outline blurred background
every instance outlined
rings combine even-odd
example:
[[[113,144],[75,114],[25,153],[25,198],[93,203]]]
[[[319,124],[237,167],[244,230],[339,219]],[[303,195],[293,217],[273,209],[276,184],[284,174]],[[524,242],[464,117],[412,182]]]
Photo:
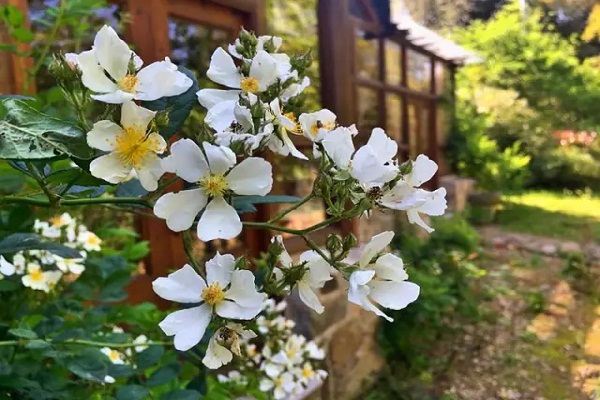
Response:
[[[147,63],[166,57],[198,74],[201,88],[213,85],[204,77],[214,48],[231,42],[241,28],[284,37],[283,52],[312,54],[311,85],[299,106],[312,111],[325,106],[337,114],[340,125],[356,123],[364,142],[373,127],[383,127],[399,144],[402,161],[423,152],[440,164],[440,170],[432,186],[446,186],[451,212],[433,222],[436,232],[426,238],[415,233],[401,216],[384,213],[333,228],[342,232],[353,232],[363,241],[387,228],[397,232],[395,245],[405,260],[411,280],[422,286],[420,300],[394,315],[395,322],[389,324],[346,304],[343,283],[336,279],[321,294],[327,313],[317,317],[290,301],[289,313],[303,332],[327,345],[329,378],[313,397],[328,399],[549,399],[594,399],[600,397],[600,300],[598,289],[600,257],[600,61],[600,4],[593,0],[144,0],[0,0],[0,93],[36,94],[39,108],[68,118],[70,112],[47,71],[54,52],[78,52],[90,48],[96,30],[105,23],[114,27]],[[149,282],[185,261],[179,237],[165,228],[164,223],[144,215],[128,215],[114,223],[134,227],[151,248],[129,290],[129,302],[155,301]],[[274,159],[278,173],[275,193],[303,195],[310,192],[313,172],[299,163]],[[252,231],[236,240],[196,244],[198,255],[217,249],[258,254],[269,238]],[[313,201],[291,214],[284,223],[295,228],[307,227],[324,218],[324,205]],[[7,164],[0,164],[0,193],[14,193],[22,184]],[[198,105],[180,135],[191,136],[203,126],[204,111]],[[115,221],[114,211],[84,212],[88,226]],[[274,206],[264,206],[252,217],[262,219],[278,211]],[[291,237],[285,245],[293,252],[303,250]],[[314,240],[323,240],[330,231],[324,231]]]

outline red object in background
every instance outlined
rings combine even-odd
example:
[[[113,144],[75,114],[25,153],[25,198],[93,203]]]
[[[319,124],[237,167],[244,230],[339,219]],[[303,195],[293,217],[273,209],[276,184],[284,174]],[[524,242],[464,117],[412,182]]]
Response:
[[[553,136],[558,142],[560,146],[577,145],[587,147],[591,146],[594,141],[598,135],[598,132],[588,131],[559,130],[553,132]]]

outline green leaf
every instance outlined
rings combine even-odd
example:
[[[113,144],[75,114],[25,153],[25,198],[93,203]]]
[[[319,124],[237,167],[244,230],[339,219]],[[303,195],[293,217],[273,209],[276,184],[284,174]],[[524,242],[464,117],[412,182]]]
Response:
[[[37,339],[37,334],[33,331],[29,329],[23,328],[13,328],[8,331],[9,334],[16,337],[27,339]]]
[[[143,386],[137,385],[127,385],[120,388],[117,392],[116,396],[117,400],[142,400],[147,398],[149,394],[149,390]]]
[[[49,184],[67,184],[81,186],[88,186],[92,187],[106,185],[105,181],[95,177],[80,168],[71,168],[67,169],[62,169],[52,173],[46,177],[46,182]]]
[[[168,138],[177,132],[181,127],[189,115],[192,109],[197,103],[197,97],[196,92],[200,89],[197,80],[193,72],[179,65],[178,70],[188,76],[193,82],[192,86],[185,92],[177,96],[165,97],[152,101],[146,102],[142,102],[142,106],[154,111],[160,111],[164,110],[168,111],[169,121],[168,125],[160,130],[160,133],[163,137]]]
[[[3,280],[0,280],[0,292],[6,292],[13,291],[22,287],[20,284],[14,281],[5,279],[1,279]]]
[[[46,341],[41,339],[36,339],[28,342],[25,346],[28,349],[36,350],[49,348],[50,344]]]
[[[123,251],[121,255],[130,261],[137,261],[145,257],[150,251],[149,247],[149,243],[146,241],[141,241],[143,242],[138,242],[130,246],[127,246]]]
[[[285,203],[294,203],[298,202],[302,199],[296,196],[282,195],[269,195],[263,196],[252,195],[248,196],[237,196],[232,198],[232,204],[238,213],[246,213],[253,212],[257,211],[255,204],[262,204]]]
[[[72,373],[83,379],[99,382],[103,383],[108,371],[108,358],[97,349],[86,349],[79,354],[69,359],[66,366]]]
[[[193,390],[180,390],[182,389],[165,394],[160,400],[199,400],[203,397],[200,392]]]
[[[63,155],[84,159],[89,159],[94,155],[93,150],[87,145],[84,132],[70,123],[44,114],[33,108],[25,101],[13,98],[1,100],[2,104],[8,111],[5,117],[0,123],[0,158],[7,159],[25,159],[29,160],[51,158]]]
[[[19,251],[30,250],[45,250],[65,258],[79,258],[80,254],[77,250],[52,242],[46,242],[38,235],[30,233],[17,233],[10,235],[0,241],[0,254],[14,253]]]
[[[168,365],[161,368],[154,372],[149,378],[146,382],[147,386],[157,386],[165,384],[171,381],[177,377],[178,371],[178,366],[175,364],[171,365]]]
[[[161,346],[151,346],[146,349],[138,354],[136,357],[136,364],[139,370],[144,370],[151,367],[157,365],[164,353],[164,348]]]

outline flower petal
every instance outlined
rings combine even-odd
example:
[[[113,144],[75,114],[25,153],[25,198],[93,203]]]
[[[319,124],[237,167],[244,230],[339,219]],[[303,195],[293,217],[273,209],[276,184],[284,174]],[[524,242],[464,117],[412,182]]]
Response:
[[[137,75],[138,81],[135,98],[138,100],[151,101],[164,97],[176,96],[185,92],[192,86],[193,82],[187,75],[177,70],[177,66],[170,61],[168,57],[164,61],[155,62],[140,70]]]
[[[254,275],[249,270],[234,270],[231,276],[231,285],[225,294],[225,298],[231,301],[224,301],[218,304],[215,309],[216,313],[223,318],[240,319],[248,320],[254,318],[262,310],[263,304],[266,299],[266,295],[257,291],[254,282]]]
[[[203,305],[173,312],[158,324],[165,334],[169,336],[175,336],[174,343],[176,349],[180,351],[186,351],[198,344],[201,340],[211,319],[212,313],[211,307],[203,303]]]
[[[379,156],[381,160],[388,161],[392,160],[396,156],[397,152],[398,146],[395,140],[386,135],[385,131],[380,128],[374,128],[368,141],[367,145],[372,147]]]
[[[212,55],[209,68],[206,76],[214,82],[233,88],[240,88],[240,84],[241,76],[238,71],[232,58],[223,48],[217,48]]]
[[[420,154],[413,163],[412,170],[407,179],[407,182],[414,187],[417,187],[426,182],[430,180],[438,170],[438,166],[436,162],[435,162],[425,155]]]
[[[193,224],[196,217],[206,204],[207,198],[201,189],[192,189],[190,190],[185,190],[175,193],[168,193],[160,197],[156,202],[153,210],[155,215],[166,220],[167,226],[172,230],[178,232],[189,229]]]
[[[355,150],[352,138],[352,132],[346,128],[342,127],[339,127],[329,132],[324,137],[321,143],[322,143],[326,152],[338,168],[347,169],[350,163],[351,158]]]
[[[105,151],[112,151],[114,148],[117,135],[123,132],[121,127],[113,122],[108,120],[101,120],[94,124],[91,131],[87,133],[87,142],[90,147]]]
[[[420,290],[419,286],[414,283],[405,281],[400,282],[386,281],[373,281],[369,283],[371,290],[369,296],[375,301],[384,307],[395,310],[399,310],[404,308],[409,304],[413,302],[418,298]]]
[[[408,275],[404,269],[403,260],[399,257],[390,253],[388,253],[381,256],[377,259],[373,268],[375,271],[378,278],[388,280],[399,282],[403,281],[408,279]]]
[[[229,147],[213,145],[207,142],[203,142],[203,146],[210,170],[214,174],[224,174],[232,168],[236,163],[236,155]]]
[[[394,236],[394,231],[386,231],[372,237],[370,241],[363,247],[359,261],[359,265],[362,269],[369,264],[376,255],[384,250],[391,242]]]
[[[259,90],[262,91],[266,90],[269,86],[275,82],[278,76],[278,65],[275,59],[264,50],[259,50],[253,59],[250,67],[249,76],[256,78],[259,83]]]
[[[231,239],[239,235],[242,230],[242,224],[236,210],[221,197],[217,197],[210,201],[202,215],[198,223],[197,229],[198,237],[203,241],[208,241],[216,239]]]
[[[370,270],[356,271],[349,277],[348,301],[358,305],[364,309],[384,318],[391,322],[394,320],[379,309],[369,300],[368,296],[370,292],[370,288],[367,285],[375,275],[375,272]]]
[[[312,289],[306,282],[300,281],[297,285],[298,289],[298,293],[300,298],[304,303],[306,305],[312,309],[320,315],[324,310],[324,308],[315,292]]]
[[[222,255],[217,252],[217,254],[205,264],[208,284],[212,284],[214,282],[218,282],[223,289],[231,282],[231,275],[235,267],[235,259],[233,255],[227,254]]]
[[[218,104],[224,102],[237,102],[239,95],[240,91],[238,90],[207,89],[202,89],[196,93],[200,104],[207,109],[209,109]]]
[[[130,179],[131,168],[123,163],[121,161],[118,155],[114,153],[109,153],[109,154],[101,156],[93,160],[90,164],[90,173],[94,176],[105,180],[110,183],[116,184]]]
[[[156,112],[137,105],[132,101],[128,101],[122,105],[121,112],[121,126],[126,127],[135,127],[145,132],[149,124],[155,116]]]
[[[9,262],[1,255],[0,256],[0,275],[9,276],[13,275],[15,273],[16,269],[14,265]]]
[[[162,298],[170,301],[174,301],[180,303],[198,303],[202,301],[201,295],[202,291],[207,285],[201,276],[188,263],[181,268],[165,277],[158,278],[153,281],[152,286],[155,293]]]
[[[207,114],[204,121],[211,127],[217,131],[222,131],[229,127],[235,120],[235,116],[234,112],[237,102],[235,101],[224,101],[216,104],[208,110]]]
[[[201,150],[193,140],[189,139],[180,139],[171,145],[170,150],[171,154],[162,160],[162,167],[167,172],[174,173],[181,178],[191,183],[195,183],[210,172],[207,162]]]
[[[143,188],[149,191],[155,191],[158,187],[158,182],[164,172],[161,165],[161,159],[155,154],[149,154],[145,159],[143,163],[140,167],[135,169],[138,178]]]
[[[117,89],[117,90],[108,93],[96,95],[91,95],[92,98],[99,101],[111,104],[121,104],[130,101],[134,99],[134,94],[126,92]]]
[[[91,50],[80,53],[77,57],[77,64],[82,73],[82,84],[94,92],[112,92],[118,89],[117,85],[106,76],[104,70],[98,63],[95,50]]]
[[[232,361],[233,355],[231,351],[218,343],[213,336],[210,340],[204,357],[201,362],[208,368],[213,369],[217,369],[226,364]]]
[[[233,168],[227,176],[227,180],[229,184],[230,189],[237,194],[244,195],[258,195],[263,196],[271,191],[273,181],[271,164],[263,159],[256,157],[249,157],[244,160]]]
[[[98,31],[95,37],[93,46],[98,62],[107,73],[116,81],[120,80],[127,75],[128,66],[133,53],[125,42],[119,38],[117,34],[112,27],[105,25]]]

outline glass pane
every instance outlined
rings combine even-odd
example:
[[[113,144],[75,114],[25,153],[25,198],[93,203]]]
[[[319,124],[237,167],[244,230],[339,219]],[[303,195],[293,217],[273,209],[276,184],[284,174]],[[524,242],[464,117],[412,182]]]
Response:
[[[365,39],[365,33],[361,31],[357,31],[356,38],[355,58],[356,72],[357,76],[362,78],[376,80],[380,80],[379,71],[379,43],[377,39]]]
[[[449,73],[447,68],[445,64],[436,60],[435,65],[435,86],[436,84],[435,90],[436,94],[442,94],[448,89],[449,81]]]
[[[401,97],[395,94],[388,93],[386,96],[386,130],[389,135],[397,140],[401,140],[402,105]]]
[[[407,49],[407,73],[408,87],[414,90],[426,92],[429,92],[431,80],[431,61],[430,57],[422,54],[410,49]]]
[[[401,75],[401,48],[400,44],[386,39],[385,44],[385,62],[386,66],[385,75],[387,83],[393,85],[401,85],[402,76]]]
[[[205,75],[209,65],[211,55],[215,48],[223,46],[229,43],[233,32],[206,26],[184,20],[179,18],[169,17],[168,24],[168,30],[171,49],[171,59],[173,63],[183,66],[191,70],[195,73],[199,80],[200,87],[215,86],[215,84],[208,80]]]
[[[379,126],[379,113],[378,94],[375,90],[368,88],[359,86],[357,89],[358,113],[359,111],[358,125],[360,129],[369,132],[373,128]]]
[[[409,156],[413,159],[419,154],[427,152],[430,118],[430,111],[426,103],[419,101],[414,101],[410,100],[408,106],[409,128]]]

